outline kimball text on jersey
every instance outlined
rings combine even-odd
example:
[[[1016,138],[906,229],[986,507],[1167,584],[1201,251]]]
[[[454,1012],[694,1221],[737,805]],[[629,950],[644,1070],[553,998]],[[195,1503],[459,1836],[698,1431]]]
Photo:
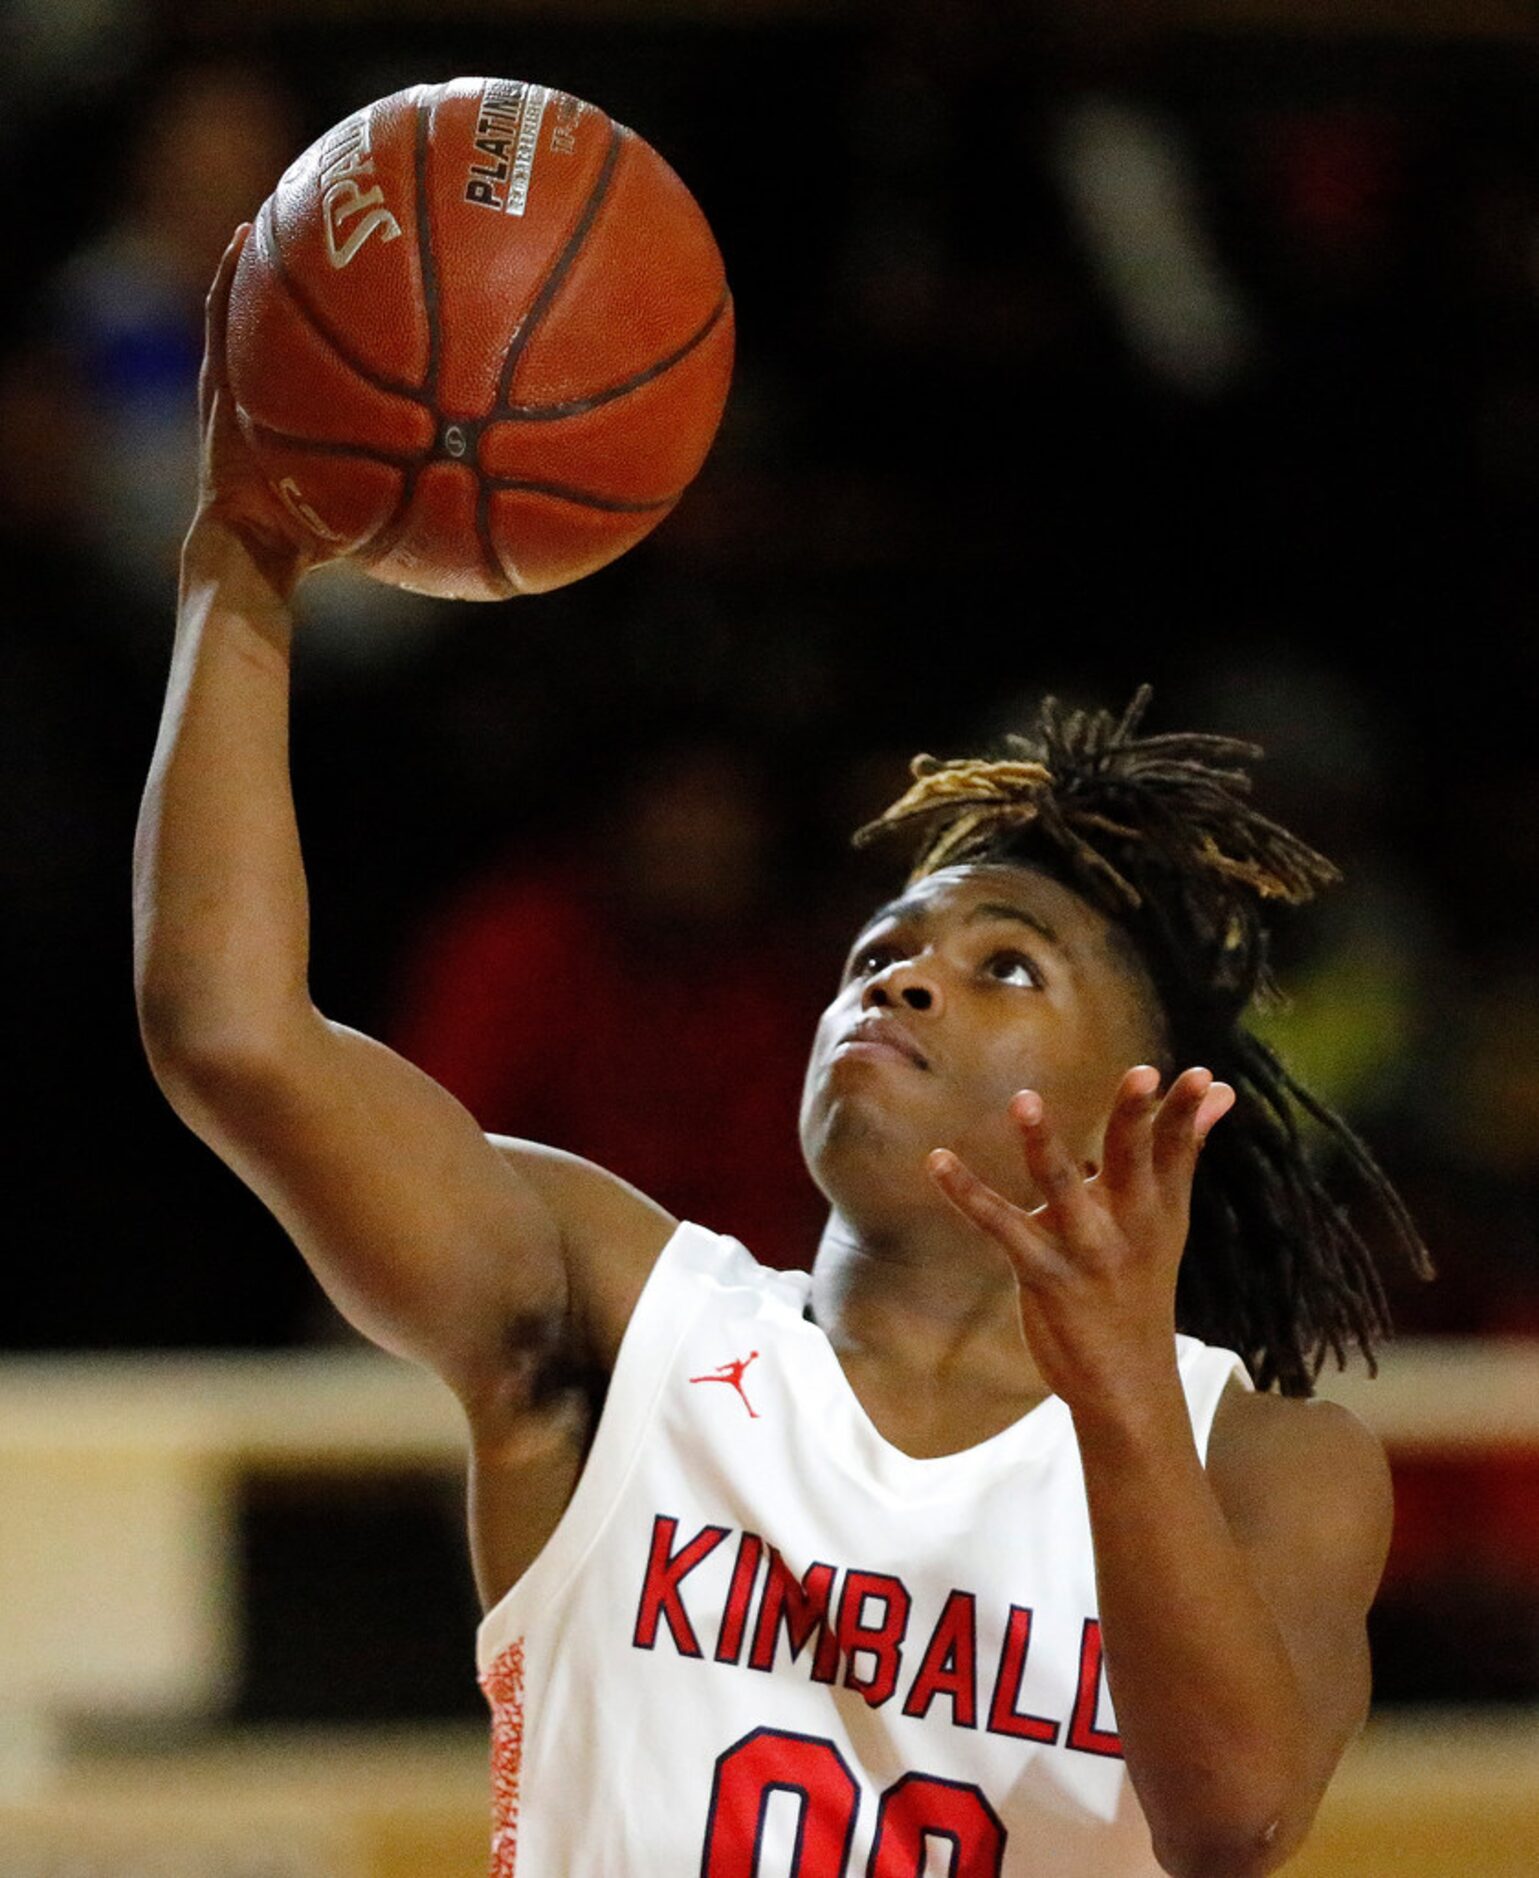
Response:
[[[714,1664],[772,1672],[782,1632],[794,1663],[810,1645],[809,1674],[813,1683],[842,1683],[875,1708],[902,1694],[902,1713],[922,1721],[937,1701],[947,1706],[953,1726],[976,1729],[980,1715],[976,1596],[962,1588],[950,1591],[920,1651],[920,1629],[911,1630],[913,1599],[901,1579],[889,1573],[815,1562],[798,1578],[759,1534],[739,1532],[730,1585],[711,1651]],[[1067,1723],[1023,1709],[1033,1616],[1031,1608],[1011,1604],[989,1690],[985,1724],[987,1732],[1120,1759],[1118,1734],[1095,1726],[1104,1697],[1100,1624],[1094,1617],[1083,1618],[1075,1701]],[[676,1517],[655,1514],[632,1639],[635,1648],[652,1651],[665,1630],[679,1656],[704,1660],[705,1650],[686,1603],[688,1577],[733,1534],[727,1526],[707,1525],[680,1543]]]

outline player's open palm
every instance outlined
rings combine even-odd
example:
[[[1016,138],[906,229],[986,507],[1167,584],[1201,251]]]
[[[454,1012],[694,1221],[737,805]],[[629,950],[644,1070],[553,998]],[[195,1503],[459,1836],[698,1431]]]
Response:
[[[1087,1177],[1066,1147],[1038,1094],[1024,1089],[1011,1102],[1027,1174],[1042,1203],[1033,1209],[1017,1205],[984,1182],[950,1150],[936,1149],[929,1170],[952,1205],[1005,1251],[1020,1284],[1022,1330],[1046,1382],[1074,1408],[1138,1399],[1173,1363],[1176,1278],[1187,1235],[1193,1177],[1202,1142],[1234,1102],[1234,1091],[1201,1068],[1187,1069],[1162,1096],[1158,1071],[1142,1065],[1123,1076],[1107,1124],[1101,1168]]]

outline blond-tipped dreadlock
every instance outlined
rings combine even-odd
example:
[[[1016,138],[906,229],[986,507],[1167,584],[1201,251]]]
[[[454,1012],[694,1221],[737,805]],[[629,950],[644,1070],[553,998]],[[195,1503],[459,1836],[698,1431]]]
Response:
[[[1308,1093],[1241,1020],[1254,1001],[1270,992],[1264,903],[1302,904],[1340,877],[1330,862],[1251,806],[1246,763],[1263,754],[1255,745],[1203,733],[1137,736],[1151,693],[1145,685],[1123,713],[1068,711],[1046,699],[1031,734],[1008,739],[1008,755],[995,760],[915,758],[911,788],[855,837],[859,844],[915,827],[922,835],[910,882],[950,865],[1016,863],[1049,872],[1103,910],[1132,940],[1160,1000],[1166,1072],[1198,1061],[1236,1088],[1236,1108],[1213,1133],[1198,1169],[1176,1303],[1181,1330],[1240,1353],[1258,1387],[1308,1396],[1328,1351],[1341,1366],[1355,1344],[1374,1368],[1374,1347],[1390,1330],[1383,1286],[1369,1245],[1323,1185],[1302,1140],[1301,1117],[1316,1125],[1386,1222],[1394,1245],[1420,1276],[1432,1275],[1428,1256],[1394,1189],[1348,1124]]]

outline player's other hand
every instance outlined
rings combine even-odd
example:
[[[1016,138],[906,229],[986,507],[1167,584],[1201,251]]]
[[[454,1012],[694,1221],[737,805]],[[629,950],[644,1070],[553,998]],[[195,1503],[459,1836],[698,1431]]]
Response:
[[[326,557],[317,553],[313,537],[287,512],[258,469],[242,437],[226,375],[225,352],[229,299],[236,265],[252,225],[240,225],[224,254],[206,300],[204,356],[198,381],[201,442],[198,509],[184,552],[184,561],[234,580],[251,573],[281,601],[286,600],[303,573]]]
[[[929,1172],[954,1208],[1005,1251],[1019,1284],[1022,1330],[1046,1382],[1074,1408],[1130,1403],[1173,1371],[1176,1279],[1187,1236],[1193,1179],[1203,1140],[1234,1104],[1234,1090],[1201,1068],[1187,1069],[1162,1094],[1158,1072],[1146,1064],[1125,1073],[1106,1128],[1102,1167],[1087,1176],[1061,1139],[1038,1094],[1023,1090],[1011,1102],[1011,1115],[1020,1137],[1025,1174],[1042,1203],[1034,1209],[1017,1205],[986,1184],[951,1151],[937,1148],[929,1157]]]

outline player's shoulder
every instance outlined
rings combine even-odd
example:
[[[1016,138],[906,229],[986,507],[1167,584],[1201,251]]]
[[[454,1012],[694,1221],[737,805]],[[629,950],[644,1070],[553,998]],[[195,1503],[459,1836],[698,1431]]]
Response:
[[[1376,1472],[1385,1467],[1383,1443],[1359,1416],[1340,1403],[1321,1397],[1297,1397],[1250,1389],[1236,1378],[1223,1392],[1214,1419],[1209,1455],[1237,1464],[1307,1470],[1321,1467],[1353,1473]]]
[[[1297,1509],[1308,1507],[1311,1524],[1322,1530],[1359,1529],[1374,1536],[1387,1531],[1392,1509],[1389,1469],[1382,1442],[1360,1417],[1339,1403],[1319,1397],[1287,1397],[1268,1391],[1252,1391],[1237,1381],[1225,1390],[1214,1419],[1208,1451],[1208,1470],[1214,1489],[1232,1520],[1250,1524],[1291,1517]]]

